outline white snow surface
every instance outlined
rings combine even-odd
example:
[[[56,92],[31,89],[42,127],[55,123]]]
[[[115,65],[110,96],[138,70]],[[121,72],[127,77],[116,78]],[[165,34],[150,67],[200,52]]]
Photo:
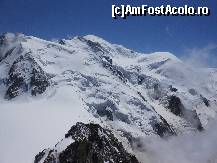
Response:
[[[23,98],[18,101],[20,102],[15,101],[9,102],[1,102],[0,115],[0,138],[1,136],[0,145],[1,143],[0,151],[1,155],[0,160],[1,163],[24,163],[33,162],[34,156],[40,151],[44,149],[49,147],[53,147],[58,141],[62,139],[66,132],[70,129],[72,125],[78,122],[90,123],[90,121],[94,121],[95,119],[83,106],[78,94],[71,88],[66,86],[60,88],[55,96],[51,98],[47,97],[43,99],[25,99]],[[97,123],[97,119],[95,122]]]
[[[162,101],[155,98],[162,95],[155,92],[153,86],[155,82],[159,84],[162,94],[178,96],[181,100],[186,109],[196,111],[204,128],[206,127],[210,119],[214,119],[217,111],[217,69],[213,68],[195,68],[184,63],[171,53],[163,52],[158,52],[151,54],[143,54],[135,52],[118,45],[112,44],[98,37],[91,35],[83,37],[76,37],[72,39],[63,39],[64,43],[63,45],[53,42],[44,40],[31,36],[25,36],[21,34],[8,34],[6,36],[7,44],[0,47],[0,58],[4,58],[0,64],[0,163],[28,163],[33,161],[36,154],[46,148],[53,147],[76,122],[82,122],[87,123],[91,122],[98,123],[111,129],[130,151],[131,149],[126,139],[122,138],[122,131],[128,132],[135,137],[144,136],[144,137],[156,135],[151,125],[152,120],[160,121],[161,115],[174,129],[178,133],[191,131],[193,129],[186,120],[173,114],[164,106]],[[8,78],[8,73],[14,61],[20,56],[29,53],[44,71],[52,76],[50,80],[51,84],[45,93],[36,97],[32,97],[28,91],[18,97],[9,101],[4,99],[7,88],[3,80]],[[102,104],[106,104],[105,110],[113,111],[113,121],[109,120],[105,116],[101,117],[97,115],[95,107],[102,106]],[[128,76],[125,82],[118,77],[118,73],[109,68],[104,67],[102,62],[109,62],[107,58],[112,59],[113,68],[122,72]],[[147,77],[144,83],[140,85],[137,81],[138,75]],[[201,95],[209,100],[210,106],[208,107],[202,102]],[[14,46],[15,48],[11,54],[5,57],[5,53]],[[171,85],[177,89],[177,92],[172,92],[168,89]],[[193,88],[197,93],[193,95],[188,91]],[[93,48],[88,42],[95,43]],[[96,47],[103,51],[94,50]],[[142,94],[142,98],[138,93]]]

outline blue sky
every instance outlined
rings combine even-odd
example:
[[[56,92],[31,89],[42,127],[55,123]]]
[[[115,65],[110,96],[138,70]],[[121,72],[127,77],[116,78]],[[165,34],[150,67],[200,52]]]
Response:
[[[212,53],[212,55],[217,55],[215,46],[217,43],[217,0],[179,0],[177,3],[176,0],[0,0],[0,32],[22,32],[28,35],[32,35],[46,39],[59,38],[64,38],[68,36],[84,35],[91,34],[97,35],[111,42],[121,44],[137,51],[147,53],[157,51],[168,51],[182,57],[191,52],[197,53],[196,49],[200,51],[211,46],[215,48],[209,50],[208,53]],[[111,7],[112,3],[117,5],[124,4],[139,5],[144,4],[157,6],[169,4],[176,6],[188,5],[195,6],[208,6],[211,10],[211,15],[207,17],[180,17],[182,16],[174,17],[171,16],[167,17],[150,17],[130,17],[126,20],[120,19],[112,19],[111,14]]]

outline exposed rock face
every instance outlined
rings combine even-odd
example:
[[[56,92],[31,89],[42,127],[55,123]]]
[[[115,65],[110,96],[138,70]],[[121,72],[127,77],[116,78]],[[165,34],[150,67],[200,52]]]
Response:
[[[186,120],[191,123],[192,127],[193,127],[199,130],[199,131],[203,130],[203,128],[199,118],[196,111],[194,110],[190,110],[186,109],[182,103],[180,98],[176,96],[172,95],[174,96],[169,96],[168,99],[168,104],[167,108],[174,114],[178,116],[182,117]]]
[[[154,131],[161,137],[176,135],[175,131],[172,129],[172,128],[164,118],[160,116],[160,117],[162,121],[163,122],[154,122],[152,126]]]
[[[200,96],[205,105],[208,107],[210,106],[209,101],[209,100],[201,95]]]
[[[132,154],[127,153],[122,144],[115,137],[112,132],[108,130],[103,128],[97,124],[88,124],[78,123],[70,129],[63,140],[56,145],[54,149],[48,149],[41,152],[35,157],[34,163],[52,163],[56,162],[61,163],[102,163],[106,162],[113,163],[117,163],[121,162],[126,163],[139,163],[135,156],[131,155]],[[67,140],[69,142],[66,146],[64,142]],[[64,144],[66,148],[63,148]]]
[[[46,75],[41,68],[35,61],[32,57],[30,53],[28,53],[23,56],[21,56],[15,61],[10,69],[9,74],[8,84],[9,86],[5,96],[6,99],[10,99],[14,98],[19,95],[23,92],[28,92],[26,91],[30,90],[32,95],[42,94],[46,89],[49,85],[48,77]]]
[[[170,84],[169,89],[173,92],[177,92],[178,90],[178,89],[174,87],[171,85]]]
[[[168,109],[174,114],[179,116],[183,115],[184,106],[182,104],[180,98],[179,98],[175,96],[170,96],[168,99]]]

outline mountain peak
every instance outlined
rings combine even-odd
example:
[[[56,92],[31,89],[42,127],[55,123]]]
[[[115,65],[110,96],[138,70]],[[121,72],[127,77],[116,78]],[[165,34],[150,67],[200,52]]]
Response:
[[[13,143],[5,145],[7,148],[3,151],[2,156],[6,156],[6,153],[18,153],[18,155],[24,155],[29,150],[28,147],[32,142],[42,142],[33,144],[32,149],[37,150],[44,144],[44,147],[52,145],[48,143],[51,138],[54,143],[59,138],[56,134],[61,131],[66,130],[78,122],[83,122],[84,124],[78,123],[68,134],[74,137],[80,135],[79,137],[87,136],[84,141],[73,144],[71,137],[65,138],[63,142],[58,144],[64,146],[69,141],[73,145],[63,151],[64,158],[68,158],[67,152],[83,143],[90,146],[92,152],[96,136],[104,133],[98,125],[84,125],[93,122],[111,130],[129,151],[133,151],[134,145],[139,145],[139,137],[158,136],[165,137],[181,133],[205,129],[209,120],[215,116],[217,105],[216,101],[217,73],[212,73],[207,69],[204,73],[200,69],[194,70],[181,63],[178,63],[179,59],[171,53],[163,52],[158,52],[147,55],[135,52],[118,45],[112,44],[99,37],[92,35],[54,42],[48,41],[34,37],[20,34],[7,33],[1,36],[0,53],[0,100],[4,101],[1,105],[1,110],[6,110],[0,113],[0,119],[7,119],[0,128],[8,127],[9,134],[5,134],[2,139],[11,142],[10,140],[15,134],[19,137],[29,137],[27,141],[18,141],[16,148]],[[55,149],[42,152],[44,158],[49,158],[55,156],[60,152],[55,153]],[[43,128],[44,139],[39,141],[34,135],[41,133]],[[23,129],[19,132],[14,129],[13,125]],[[114,151],[111,149],[117,149],[109,145],[109,150],[103,151]],[[19,150],[19,146],[23,146],[26,150]],[[14,105],[8,105],[13,98]],[[89,142],[93,134],[94,142]],[[28,99],[28,104],[21,100]],[[29,161],[16,161],[9,162],[31,162]],[[28,157],[34,155],[35,150]],[[18,121],[25,122],[17,124]],[[83,134],[80,129],[85,131]],[[5,103],[5,99],[9,100]],[[40,126],[35,127],[36,124]]]
[[[109,43],[102,38],[98,36],[94,35],[87,35],[82,38],[85,38],[87,40],[89,40],[93,42],[105,43]]]
[[[128,153],[124,148],[121,142],[119,142],[117,138],[113,135],[111,131],[103,128],[97,124],[88,124],[78,123],[74,126],[73,126],[63,140],[56,145],[54,149],[48,149],[41,152],[35,157],[35,163],[50,163],[57,162],[61,163],[72,162],[80,162],[85,163],[87,162],[92,163],[113,162],[118,163],[116,162],[133,163],[140,163],[135,156]]]
[[[180,61],[181,63],[181,61],[178,57],[173,54],[169,52],[155,52],[153,53],[149,55],[148,54],[149,58],[156,59],[169,59],[175,61]]]

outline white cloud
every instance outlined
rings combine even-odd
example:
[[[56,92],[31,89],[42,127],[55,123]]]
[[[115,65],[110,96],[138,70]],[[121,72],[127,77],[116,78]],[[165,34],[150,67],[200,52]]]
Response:
[[[213,123],[207,130],[203,132],[193,133],[186,135],[179,136],[171,138],[167,140],[158,138],[147,139],[147,138],[142,140],[142,144],[144,152],[141,152],[139,156],[142,162],[149,163],[217,163],[217,122]]]
[[[217,44],[210,44],[206,46],[201,48],[196,48],[188,49],[187,48],[186,53],[182,59],[187,62],[187,63],[197,67],[217,67],[217,52],[215,52],[217,49]]]

